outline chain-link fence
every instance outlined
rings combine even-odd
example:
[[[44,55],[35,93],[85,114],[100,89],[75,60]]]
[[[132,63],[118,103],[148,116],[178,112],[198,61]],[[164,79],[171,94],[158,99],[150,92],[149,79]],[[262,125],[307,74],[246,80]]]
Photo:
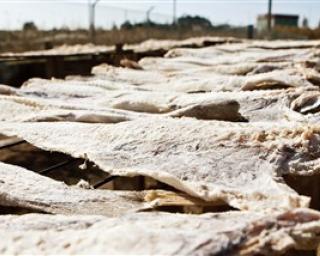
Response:
[[[4,1],[0,2],[0,15],[2,16],[0,20],[0,29],[21,29],[24,23],[29,21],[35,23],[35,25],[41,29],[63,28],[76,29],[86,29],[89,25],[89,0],[77,1],[61,1],[58,0],[54,1]],[[172,22],[172,15],[168,13],[161,13],[157,12],[156,8],[151,8],[153,4],[141,5],[136,8],[134,4],[129,4],[127,7],[123,6],[112,5],[113,1],[102,1],[104,0],[98,2],[95,9],[96,13],[95,17],[96,26],[105,29],[109,29],[115,26],[119,26],[125,22],[136,23],[145,22],[149,15],[149,19],[157,23],[167,23]],[[171,3],[167,3],[169,12],[171,7]]]

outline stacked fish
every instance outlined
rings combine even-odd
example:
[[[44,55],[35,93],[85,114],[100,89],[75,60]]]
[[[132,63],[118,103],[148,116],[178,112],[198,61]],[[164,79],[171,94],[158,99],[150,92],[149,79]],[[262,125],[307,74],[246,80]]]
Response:
[[[221,44],[197,49],[187,48],[173,48],[163,57],[146,57],[128,68],[103,65],[92,68],[92,76],[84,77],[70,76],[63,80],[30,79],[19,90],[5,85],[0,86],[0,134],[7,140],[22,140],[44,151],[61,153],[93,164],[102,171],[113,177],[142,177],[153,181],[154,187],[145,185],[140,190],[96,189],[90,182],[85,186],[68,185],[14,164],[9,164],[0,156],[0,207],[25,209],[25,215],[7,214],[0,215],[0,253],[89,254],[226,255],[266,255],[291,254],[316,250],[320,241],[320,212],[310,208],[320,209],[319,193],[320,155],[320,41],[243,41]],[[182,209],[177,213],[177,205]]]

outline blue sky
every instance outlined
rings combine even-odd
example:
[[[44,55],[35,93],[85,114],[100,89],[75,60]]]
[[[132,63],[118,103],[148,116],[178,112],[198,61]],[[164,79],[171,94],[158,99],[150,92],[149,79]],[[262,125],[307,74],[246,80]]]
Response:
[[[88,23],[88,11],[87,6],[89,0],[0,0],[0,29],[13,29],[20,28],[25,21],[33,21],[40,27],[47,28],[66,26],[73,28],[83,27],[87,27]],[[189,14],[206,16],[215,24],[226,23],[230,23],[234,25],[241,25],[254,24],[258,14],[265,13],[267,9],[267,0],[177,0],[177,15]],[[98,26],[105,27],[110,27],[114,24],[121,24],[126,18],[132,21],[142,21],[146,17],[145,13],[151,6],[155,6],[151,14],[151,19],[160,22],[166,22],[172,20],[172,0],[100,0],[97,9],[97,14],[96,21]],[[320,19],[320,0],[273,0],[273,12],[287,14],[300,14],[300,22],[303,17],[308,17],[310,26],[318,26]]]

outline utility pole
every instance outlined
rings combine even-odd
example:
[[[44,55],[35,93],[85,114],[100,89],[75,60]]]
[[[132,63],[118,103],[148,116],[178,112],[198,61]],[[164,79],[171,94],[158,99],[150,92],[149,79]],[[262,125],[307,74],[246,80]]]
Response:
[[[150,21],[150,15],[153,10],[153,9],[156,7],[152,6],[147,10],[146,15],[146,22],[150,23],[151,19]]]
[[[176,0],[173,0],[173,23],[175,26],[176,22]]]
[[[272,0],[268,0],[268,30],[269,36],[271,36],[272,24],[271,25],[272,17]]]
[[[124,11],[124,22],[122,23],[124,23],[128,21],[128,11],[126,8]]]
[[[89,29],[90,39],[91,43],[95,44],[96,43],[96,39],[95,22],[95,8],[98,3],[101,0],[89,0]]]

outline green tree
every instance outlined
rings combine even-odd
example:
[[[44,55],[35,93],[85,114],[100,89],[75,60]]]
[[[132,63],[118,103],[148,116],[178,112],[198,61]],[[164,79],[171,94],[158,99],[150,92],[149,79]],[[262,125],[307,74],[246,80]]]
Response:
[[[25,22],[23,25],[23,30],[26,31],[37,31],[38,29],[35,23],[33,22]]]
[[[183,27],[189,27],[194,25],[199,26],[205,28],[207,28],[212,27],[212,23],[206,18],[199,16],[195,16],[185,15],[187,16],[183,16],[177,19],[177,25]]]

